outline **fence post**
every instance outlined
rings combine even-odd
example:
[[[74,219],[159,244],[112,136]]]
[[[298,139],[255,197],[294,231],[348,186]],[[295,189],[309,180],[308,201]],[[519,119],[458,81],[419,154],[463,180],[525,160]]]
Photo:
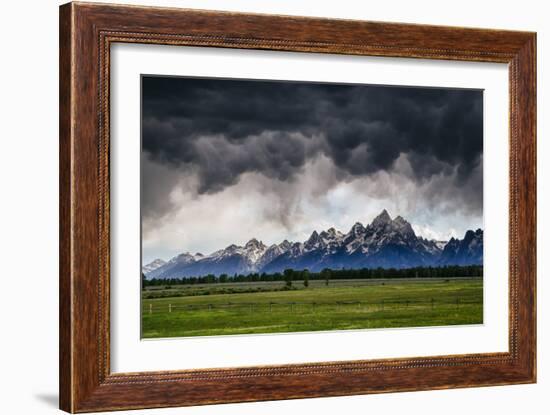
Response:
[[[208,310],[211,311],[212,309],[212,304],[208,304]]]
[[[172,306],[173,305],[169,304],[169,313],[173,312],[172,311]]]
[[[152,314],[152,310],[153,306],[152,304],[149,304],[149,314]]]

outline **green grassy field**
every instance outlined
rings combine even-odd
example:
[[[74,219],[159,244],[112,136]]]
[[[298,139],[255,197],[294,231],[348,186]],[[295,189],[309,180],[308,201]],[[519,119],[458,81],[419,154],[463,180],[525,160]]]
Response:
[[[469,279],[355,280],[331,281],[328,287],[321,281],[310,281],[310,286],[306,289],[300,281],[294,281],[292,290],[283,290],[284,282],[273,282],[210,284],[154,288],[142,290],[142,338],[224,335],[378,328],[411,327],[467,324],[479,324],[483,322],[483,284],[481,278]]]

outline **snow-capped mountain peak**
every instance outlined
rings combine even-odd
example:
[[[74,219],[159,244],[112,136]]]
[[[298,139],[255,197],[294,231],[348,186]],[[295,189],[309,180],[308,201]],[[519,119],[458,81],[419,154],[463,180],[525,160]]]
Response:
[[[344,235],[339,231],[338,231],[334,228],[332,227],[325,231],[322,231],[319,235],[323,242],[328,243],[342,239]]]
[[[371,225],[374,227],[378,228],[386,225],[391,223],[393,221],[385,208],[372,222]]]
[[[366,229],[361,222],[356,222],[351,229],[349,233],[350,234],[356,237],[365,233]]]
[[[248,260],[252,264],[254,264],[260,259],[267,249],[267,246],[263,244],[264,243],[254,238],[247,242],[244,248],[244,255]]]
[[[410,236],[415,235],[415,233],[410,223],[400,216],[397,216],[392,222],[393,227],[401,233]]]
[[[289,241],[285,239],[285,240],[277,246],[284,252],[286,252],[292,245]]]
[[[169,263],[178,263],[182,264],[189,263],[195,261],[195,256],[188,252],[184,252],[170,259]]]
[[[142,272],[146,275],[151,272],[161,267],[166,264],[166,261],[158,258],[147,264],[142,267]]]
[[[255,238],[252,238],[245,244],[245,248],[248,249],[256,249],[261,248],[266,246],[262,243],[264,242],[259,241]]]
[[[311,235],[308,240],[304,243],[304,248],[308,251],[320,248],[324,246],[323,242],[317,231],[313,231]]]
[[[441,254],[440,263],[445,264],[467,265],[473,263],[482,263],[483,259],[483,230],[478,229],[474,232],[473,230],[468,230],[462,240],[452,237],[443,249]]]
[[[209,274],[233,274],[259,272],[282,272],[285,268],[306,269],[315,272],[327,268],[338,269],[371,268],[375,267],[392,268],[402,268],[420,266],[460,265],[481,264],[483,260],[483,233],[481,229],[466,232],[463,240],[452,238],[446,243],[417,236],[409,222],[401,216],[392,219],[387,211],[383,210],[369,225],[365,226],[359,222],[355,223],[346,235],[332,227],[319,233],[315,229],[305,242],[292,242],[285,240],[278,244],[267,246],[260,240],[252,238],[243,246],[233,244],[206,256],[198,253],[194,255],[187,252],[179,255],[147,274],[147,278],[159,278],[197,276]]]

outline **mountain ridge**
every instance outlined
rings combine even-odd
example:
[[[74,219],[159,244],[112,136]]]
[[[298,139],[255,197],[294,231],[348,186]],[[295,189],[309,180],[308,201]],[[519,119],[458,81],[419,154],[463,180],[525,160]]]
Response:
[[[285,268],[306,269],[316,272],[326,268],[338,269],[371,268],[407,268],[417,266],[478,265],[483,263],[483,230],[468,230],[463,239],[452,238],[445,244],[440,241],[430,240],[417,236],[411,224],[400,215],[393,219],[385,209],[366,226],[357,221],[346,235],[332,227],[321,232],[313,231],[305,242],[292,242],[285,240],[278,244],[266,245],[260,240],[252,238],[243,246],[232,244],[209,255],[182,253],[167,262],[156,260],[141,269],[147,278],[178,278],[205,275],[265,273],[282,272]]]

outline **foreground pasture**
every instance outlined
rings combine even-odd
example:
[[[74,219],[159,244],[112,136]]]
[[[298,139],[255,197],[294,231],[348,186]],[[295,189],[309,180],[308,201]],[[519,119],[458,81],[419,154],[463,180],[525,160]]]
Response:
[[[311,281],[306,289],[301,281],[293,281],[293,289],[285,290],[282,282],[230,283],[207,284],[188,286],[165,287],[142,290],[142,338],[203,336],[358,329],[435,326],[469,324],[481,324],[483,320],[483,284],[481,278],[447,279],[418,279],[406,280],[347,280],[331,281],[327,287],[324,281]]]

